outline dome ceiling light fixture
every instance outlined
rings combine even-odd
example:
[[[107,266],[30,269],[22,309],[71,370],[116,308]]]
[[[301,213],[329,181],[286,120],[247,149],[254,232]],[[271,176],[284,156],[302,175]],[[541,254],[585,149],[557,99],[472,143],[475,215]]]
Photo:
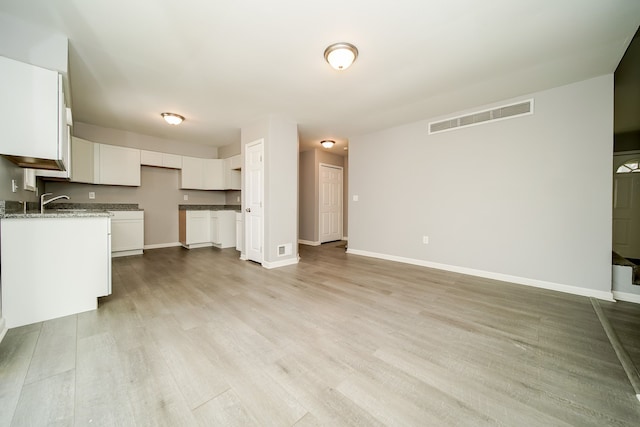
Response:
[[[325,59],[335,70],[345,70],[355,61],[358,55],[358,49],[352,44],[345,42],[338,42],[340,43],[335,43],[327,47],[324,52]]]
[[[333,147],[333,146],[335,143],[335,141],[331,140],[324,140],[320,142],[323,147],[328,149]]]
[[[173,125],[178,125],[184,121],[186,119],[182,116],[174,113],[164,112],[165,113],[161,113],[161,115],[168,124]]]

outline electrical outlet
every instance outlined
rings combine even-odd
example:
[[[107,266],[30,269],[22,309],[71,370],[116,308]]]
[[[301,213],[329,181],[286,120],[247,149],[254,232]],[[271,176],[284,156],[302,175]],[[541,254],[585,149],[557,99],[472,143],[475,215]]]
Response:
[[[188,195],[185,194],[183,197],[183,199],[184,201],[188,201]]]
[[[17,192],[18,185],[15,179],[12,179],[11,182],[11,188],[13,193]]]
[[[359,196],[357,195],[353,195],[353,201],[356,202],[359,200]]]
[[[88,194],[89,199],[95,199],[95,192],[89,192],[89,196]]]
[[[239,202],[240,202],[240,196],[237,196],[236,201]]]
[[[429,237],[427,236],[423,236],[423,244],[429,244]]]

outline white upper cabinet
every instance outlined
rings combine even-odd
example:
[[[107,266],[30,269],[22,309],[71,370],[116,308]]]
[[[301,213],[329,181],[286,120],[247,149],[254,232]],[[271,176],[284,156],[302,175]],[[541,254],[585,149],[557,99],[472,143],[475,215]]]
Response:
[[[220,159],[204,159],[204,185],[203,189],[208,190],[225,190],[225,184],[224,160]]]
[[[239,161],[240,155],[224,159],[225,165],[224,164],[225,174],[225,189],[230,190],[241,190],[241,170],[235,166],[239,166]]]
[[[230,157],[226,160],[229,160],[229,167],[233,170],[240,170],[242,167],[242,162],[241,155],[237,155]]]
[[[177,169],[182,169],[182,156],[172,154],[150,151],[145,150],[141,150],[141,165]]]
[[[0,115],[3,119],[2,134],[0,141],[0,153],[22,167],[66,170],[63,148],[64,139],[66,135],[66,110],[64,106],[64,100],[61,96],[62,90],[62,80],[57,72],[17,61],[0,56]]]
[[[204,159],[184,156],[182,158],[181,183],[181,189],[203,189],[204,183],[203,175],[204,165],[203,163]]]
[[[94,153],[96,160],[94,167],[98,168],[94,172],[98,178],[96,184],[132,186],[140,186],[140,150],[126,147],[101,144],[95,144],[94,149]]]
[[[221,159],[206,159],[182,156],[181,189],[213,190],[224,190],[225,179],[224,168],[224,161]]]
[[[80,138],[72,137],[71,140],[71,181],[75,182],[96,184],[95,166],[95,143]]]

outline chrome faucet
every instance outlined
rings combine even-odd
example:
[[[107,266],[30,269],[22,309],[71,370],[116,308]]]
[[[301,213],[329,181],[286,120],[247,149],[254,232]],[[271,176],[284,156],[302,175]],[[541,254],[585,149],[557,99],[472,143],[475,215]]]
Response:
[[[45,200],[45,196],[51,195],[53,193],[43,193],[40,197],[41,214],[44,214],[44,208],[47,204],[56,200],[63,199],[69,199],[69,197],[65,195],[62,195],[54,197],[48,200]]]

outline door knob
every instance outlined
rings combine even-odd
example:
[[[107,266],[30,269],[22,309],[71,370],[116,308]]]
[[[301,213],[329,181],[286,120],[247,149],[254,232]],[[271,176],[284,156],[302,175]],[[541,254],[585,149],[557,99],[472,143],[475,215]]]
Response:
[[[249,213],[251,212],[251,208],[246,208],[245,211]]]

